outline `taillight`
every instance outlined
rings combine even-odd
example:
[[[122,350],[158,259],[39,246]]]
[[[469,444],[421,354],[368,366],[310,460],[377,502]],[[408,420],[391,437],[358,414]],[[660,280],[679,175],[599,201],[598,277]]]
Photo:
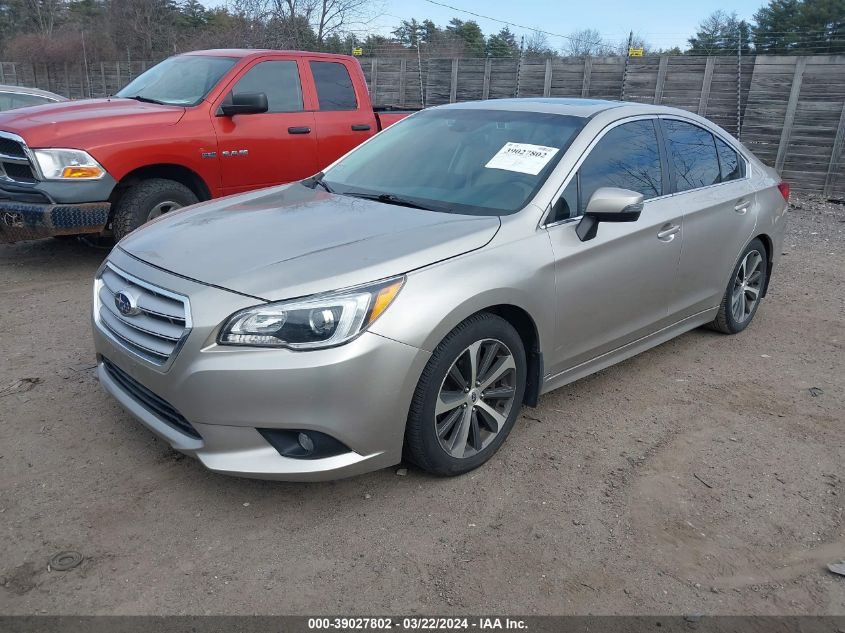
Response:
[[[789,183],[785,182],[780,182],[777,186],[779,190],[785,201],[788,201],[790,193],[790,187]]]

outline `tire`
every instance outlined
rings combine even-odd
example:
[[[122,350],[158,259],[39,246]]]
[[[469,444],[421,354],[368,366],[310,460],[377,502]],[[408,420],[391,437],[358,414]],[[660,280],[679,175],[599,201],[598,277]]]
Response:
[[[505,319],[489,313],[480,313],[459,324],[435,349],[421,376],[410,407],[405,436],[405,454],[408,459],[424,470],[437,475],[453,476],[473,470],[489,459],[506,439],[520,412],[526,385],[526,360],[524,346],[518,333]],[[478,372],[472,389],[460,388],[472,374],[470,355],[475,355]],[[437,413],[441,390],[450,403]],[[456,379],[453,366],[462,380]],[[483,392],[485,379],[490,382]]]
[[[762,300],[762,291],[766,287],[768,262],[766,249],[761,241],[755,238],[749,244],[740,256],[731,276],[716,317],[707,327],[725,334],[735,334],[744,330],[751,322]],[[743,297],[741,307],[738,298],[743,281],[748,289],[742,292]]]
[[[116,242],[148,221],[162,214],[179,208],[197,203],[198,199],[190,189],[180,183],[171,180],[155,178],[140,182],[126,190],[120,198],[116,205],[112,221],[112,229]]]

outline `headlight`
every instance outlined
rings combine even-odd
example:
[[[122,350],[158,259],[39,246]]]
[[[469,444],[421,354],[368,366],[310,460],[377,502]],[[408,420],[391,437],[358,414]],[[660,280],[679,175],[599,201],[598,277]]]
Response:
[[[41,172],[44,178],[48,180],[96,180],[102,178],[106,172],[98,162],[85,151],[73,149],[39,149],[33,150]]]
[[[266,304],[246,309],[232,315],[225,323],[218,338],[218,343],[225,345],[239,345],[265,347],[284,347],[303,350],[331,347],[345,343],[363,331],[384,312],[396,296],[406,280],[402,277],[370,285],[294,300]]]

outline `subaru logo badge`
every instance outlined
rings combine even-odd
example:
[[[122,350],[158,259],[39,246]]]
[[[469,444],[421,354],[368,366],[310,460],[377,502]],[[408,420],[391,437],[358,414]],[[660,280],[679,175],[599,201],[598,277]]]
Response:
[[[137,299],[132,293],[126,290],[118,291],[114,296],[114,302],[116,307],[121,314],[125,316],[133,316],[139,314],[141,311],[138,306]]]

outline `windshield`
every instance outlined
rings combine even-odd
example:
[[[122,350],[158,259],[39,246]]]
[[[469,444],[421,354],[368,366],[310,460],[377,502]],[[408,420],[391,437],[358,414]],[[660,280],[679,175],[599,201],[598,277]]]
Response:
[[[337,194],[378,196],[395,203],[397,198],[432,210],[481,215],[503,215],[517,212],[533,197],[587,120],[580,117],[531,112],[465,109],[434,109],[421,112],[390,127],[345,157],[325,173],[323,181]]]
[[[117,93],[116,97],[133,98],[144,101],[169,105],[192,106],[200,103],[228,70],[236,64],[237,58],[209,56],[184,55],[169,58],[146,71]]]

